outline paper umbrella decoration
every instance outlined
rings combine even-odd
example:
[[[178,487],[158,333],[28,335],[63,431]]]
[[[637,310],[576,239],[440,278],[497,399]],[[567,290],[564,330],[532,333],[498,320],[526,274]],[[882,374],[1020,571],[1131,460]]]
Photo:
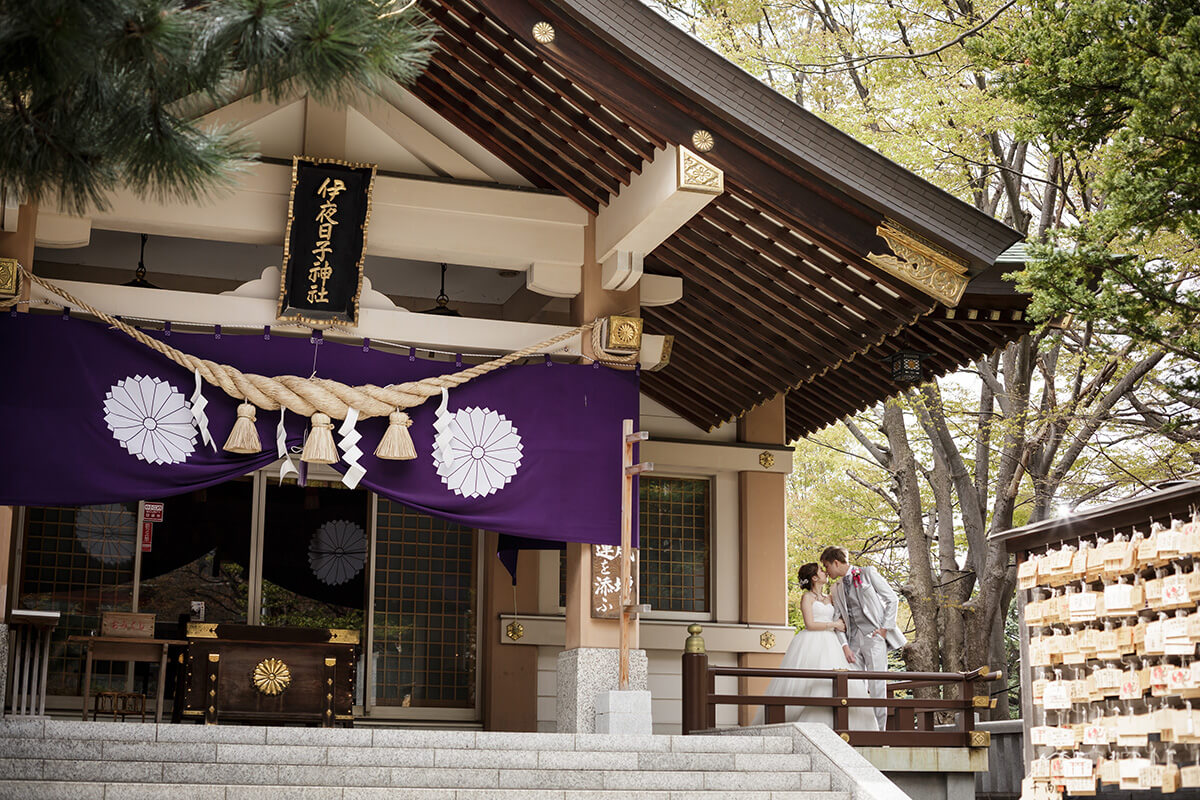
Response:
[[[452,413],[439,409],[435,423],[436,434],[433,446],[433,461],[438,475],[446,486],[460,496],[473,498],[491,495],[506,486],[516,474],[521,464],[522,454],[521,437],[510,421],[501,414],[486,408],[465,408]]]
[[[367,539],[364,529],[356,523],[345,520],[331,520],[321,525],[314,534],[310,542],[308,555],[310,568],[317,578],[328,585],[340,585],[354,578],[364,568],[367,552]]]
[[[121,380],[111,387],[104,402],[104,420],[114,437],[131,455],[153,464],[169,464],[182,463],[194,452],[197,432],[190,407],[184,396],[169,383],[155,377],[138,375]]]

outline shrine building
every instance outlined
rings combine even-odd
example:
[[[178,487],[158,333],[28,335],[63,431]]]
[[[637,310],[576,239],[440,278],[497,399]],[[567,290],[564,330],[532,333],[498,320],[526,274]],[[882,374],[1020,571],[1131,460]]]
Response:
[[[414,85],[328,107],[301,96],[196,109],[203,123],[230,125],[257,143],[262,155],[231,191],[200,202],[156,201],[120,190],[107,208],[80,217],[4,196],[0,251],[43,282],[21,281],[26,303],[0,315],[7,379],[0,403],[0,598],[14,630],[24,611],[58,612],[44,666],[47,713],[89,715],[85,693],[139,689],[162,716],[205,717],[204,705],[182,709],[183,682],[153,665],[96,659],[85,682],[87,637],[106,632],[105,613],[153,614],[151,636],[215,647],[227,630],[254,646],[246,628],[296,632],[289,646],[334,640],[357,648],[335,677],[346,695],[338,722],[511,731],[595,731],[595,695],[616,687],[623,419],[641,432],[635,515],[637,599],[630,684],[650,690],[654,733],[680,731],[680,656],[690,623],[701,622],[712,664],[776,667],[789,642],[785,498],[794,441],[903,390],[897,367],[918,368],[921,380],[955,371],[1026,333],[1025,300],[1001,276],[1015,267],[1000,258],[1020,234],[910,173],[770,89],[635,0],[439,0],[423,5],[440,28],[430,66]],[[333,420],[290,387],[378,387],[427,382],[549,341],[508,365],[434,392],[399,419],[330,388]],[[284,254],[354,247],[354,232],[365,233],[365,257],[323,274]],[[337,447],[329,464],[304,449],[328,423]],[[411,437],[415,459],[374,454],[387,436]],[[182,355],[176,359],[133,339],[98,311]],[[223,448],[236,422],[255,444],[237,453]],[[348,291],[340,310],[321,312],[322,292]],[[245,375],[290,378],[265,389]],[[242,377],[213,378],[214,365],[234,367]],[[258,676],[264,697],[282,671]],[[284,643],[271,632],[256,653]],[[732,708],[717,723],[737,724]]]

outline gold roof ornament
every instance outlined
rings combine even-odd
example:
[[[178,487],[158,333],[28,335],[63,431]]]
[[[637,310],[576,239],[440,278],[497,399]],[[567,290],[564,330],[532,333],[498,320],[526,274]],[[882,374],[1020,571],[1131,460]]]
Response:
[[[874,265],[916,287],[948,306],[953,307],[960,301],[969,280],[966,261],[893,221],[887,218],[883,224],[877,227],[877,234],[886,241],[894,255],[870,253],[866,259]]]
[[[545,45],[553,43],[555,39],[555,31],[553,27],[549,22],[542,21],[535,24],[532,29],[532,34],[535,40],[539,43]]]
[[[712,150],[715,145],[715,140],[712,133],[703,129],[699,129],[694,132],[691,138],[693,148],[698,152],[706,153]]]

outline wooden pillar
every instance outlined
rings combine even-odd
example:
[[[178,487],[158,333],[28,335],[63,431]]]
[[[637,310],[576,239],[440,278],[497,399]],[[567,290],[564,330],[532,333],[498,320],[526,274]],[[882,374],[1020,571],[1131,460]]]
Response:
[[[619,641],[619,627],[616,620],[600,620],[591,618],[591,549],[589,545],[567,544],[565,649],[588,647],[617,648]],[[584,260],[580,293],[571,301],[572,324],[584,324],[602,316],[616,314],[640,316],[640,292],[638,286],[623,292],[604,290],[601,283],[601,269],[595,254],[595,217],[591,216],[585,232]],[[615,427],[611,438],[614,451],[623,445],[621,430]],[[639,627],[635,619],[631,627],[631,646],[637,648]],[[590,341],[585,338],[583,349],[584,355],[591,355]],[[614,541],[619,534],[619,530],[614,530]],[[620,497],[614,497],[613,502],[620,503]]]
[[[37,208],[36,204],[22,204],[19,209],[17,230],[13,232],[0,232],[0,257],[16,258],[22,266],[32,270],[35,242]],[[12,507],[0,506],[0,622],[6,618],[10,602],[8,591],[10,567],[10,556],[14,547],[14,536],[15,513]],[[29,299],[29,282],[22,280],[22,298]],[[3,680],[0,680],[0,698],[4,688]],[[8,633],[0,630],[6,642]],[[11,384],[7,390],[15,391]],[[0,679],[4,676],[0,666]],[[22,311],[27,307],[18,306]]]
[[[482,671],[482,713],[485,731],[537,731],[537,691],[538,647],[531,645],[513,644],[505,635],[506,622],[499,615],[513,613],[536,613],[539,559],[536,551],[524,553],[519,559],[514,608],[514,589],[511,576],[495,555],[497,534],[487,532],[485,542],[484,636],[479,667]]]
[[[787,623],[786,474],[748,471],[739,473],[740,621],[751,625],[783,625]],[[780,395],[743,415],[738,422],[738,441],[776,447],[786,443],[785,420],[785,394]],[[751,668],[778,667],[783,652],[764,651],[739,654],[739,666]],[[765,691],[768,679],[743,679],[739,680],[739,693],[760,694]],[[739,711],[739,722],[746,725],[758,709],[743,706]]]

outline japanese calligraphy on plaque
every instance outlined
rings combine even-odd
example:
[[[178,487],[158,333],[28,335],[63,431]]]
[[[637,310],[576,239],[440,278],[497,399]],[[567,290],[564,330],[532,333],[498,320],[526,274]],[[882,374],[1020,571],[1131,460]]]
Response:
[[[375,166],[338,161],[295,157],[293,161],[292,192],[289,209],[278,311],[278,319],[317,325],[332,323],[357,324],[365,252]]]
[[[597,618],[617,619],[620,615],[620,597],[621,547],[613,545],[592,545],[592,617]],[[631,602],[636,604],[638,595],[638,548],[632,548],[630,561]]]

